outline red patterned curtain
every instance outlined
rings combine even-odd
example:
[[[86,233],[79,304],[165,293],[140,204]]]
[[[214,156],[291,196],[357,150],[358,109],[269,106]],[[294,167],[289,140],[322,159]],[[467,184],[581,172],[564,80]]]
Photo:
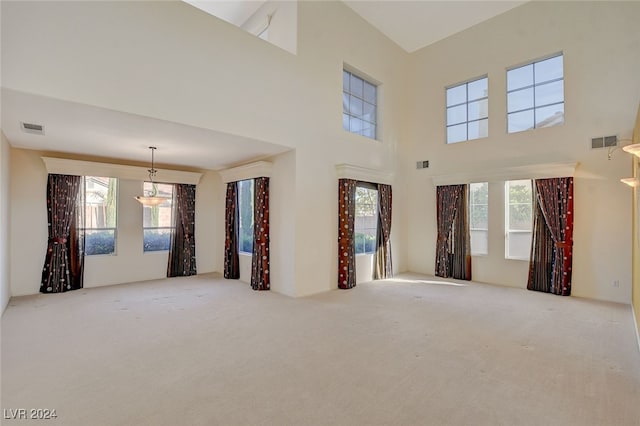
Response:
[[[183,184],[175,184],[175,202],[174,229],[171,235],[170,247],[168,260],[167,277],[186,276],[196,275],[196,263],[195,240],[195,201],[196,189],[195,185]]]
[[[269,229],[269,178],[265,177],[254,178],[254,238],[253,243],[252,266],[251,285],[254,290],[270,290],[270,275],[269,242],[270,238]]]
[[[461,268],[459,264],[466,255],[464,250],[462,250],[458,241],[462,238],[468,238],[468,230],[458,229],[466,222],[460,219],[458,214],[465,215],[466,207],[462,204],[466,198],[464,194],[467,185],[437,186],[437,233],[435,275],[442,277],[450,277],[470,280],[470,261],[469,264],[468,277],[464,274],[460,274],[461,270],[466,270],[466,268]],[[457,250],[456,256],[452,257],[456,248]],[[459,235],[466,233],[466,237]]]
[[[339,179],[339,201],[338,199],[339,211],[338,246],[338,287],[341,289],[349,289],[356,286],[355,265],[355,237],[354,233],[355,219],[355,197],[357,180],[348,179]]]
[[[240,275],[239,265],[238,244],[238,227],[239,223],[238,214],[238,182],[230,182],[227,184],[226,199],[225,224],[226,239],[225,240],[224,275],[225,279],[239,279]]]
[[[529,270],[528,289],[536,291],[550,292],[554,294],[567,296],[571,294],[573,231],[573,178],[568,176],[563,178],[539,179],[534,181],[535,201],[536,205],[531,256]]]
[[[83,245],[84,239],[79,230],[79,222],[83,212],[79,207],[82,200],[82,176],[76,176],[53,174],[48,174],[47,190],[48,242],[41,282],[40,293],[55,293],[78,289],[83,287],[83,272],[84,260]]]
[[[453,233],[452,242],[453,252],[451,257],[451,276],[456,279],[471,280],[471,252],[468,207],[468,185],[462,185],[461,192],[457,202],[455,219],[453,225]]]
[[[378,213],[377,245],[375,257],[375,262],[374,279],[380,279],[391,278],[393,274],[392,260],[390,238],[392,215],[392,189],[391,185],[382,184],[378,184]]]

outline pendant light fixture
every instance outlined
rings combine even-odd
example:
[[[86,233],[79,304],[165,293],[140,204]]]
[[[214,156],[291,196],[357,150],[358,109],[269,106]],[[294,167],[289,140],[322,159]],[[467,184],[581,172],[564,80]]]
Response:
[[[157,189],[154,183],[153,178],[157,175],[157,170],[154,166],[154,153],[157,148],[153,146],[148,147],[151,151],[151,167],[152,168],[148,169],[149,175],[149,179],[151,183],[152,189],[149,193],[144,195],[135,197],[135,199],[145,206],[156,206],[165,202],[168,198],[157,196]]]

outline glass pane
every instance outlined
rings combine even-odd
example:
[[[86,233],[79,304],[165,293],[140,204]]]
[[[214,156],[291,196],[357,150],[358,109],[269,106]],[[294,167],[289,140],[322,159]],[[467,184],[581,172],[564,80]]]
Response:
[[[350,80],[350,93],[357,96],[361,98],[363,98],[363,80],[352,74]]]
[[[480,121],[468,122],[468,140],[470,140],[487,137],[488,135],[488,119],[478,120]]]
[[[86,176],[84,181],[85,183],[85,226],[87,229],[104,228],[116,228],[116,214],[117,210],[116,206],[117,196],[117,178]]]
[[[115,254],[115,230],[85,230],[85,255]]]
[[[350,109],[351,115],[354,115],[358,117],[361,117],[363,112],[363,101],[357,97],[351,96],[350,99]]]
[[[363,119],[373,123],[377,122],[376,121],[376,107],[373,105],[369,103],[365,102],[364,105],[363,113],[362,117]]]
[[[467,126],[465,123],[459,125],[453,126],[447,128],[447,143],[454,143],[466,140]]]
[[[531,244],[531,240],[532,232],[509,232],[508,235],[508,256],[515,258],[526,259],[530,257]]]
[[[350,74],[347,72],[343,70],[343,91],[348,92],[349,92],[350,88],[350,83],[349,85],[350,78]]]
[[[479,101],[471,102],[468,105],[468,120],[475,120],[488,117],[488,99],[484,99]]]
[[[355,252],[356,254],[360,254],[364,253],[364,235],[361,233],[355,233]]]
[[[239,217],[239,251],[251,253],[253,246],[254,214],[254,183],[253,179],[238,181]]]
[[[144,194],[149,195],[154,194],[160,197],[166,198],[166,201],[159,205],[155,206],[143,206],[143,227],[173,227],[172,214],[172,209],[173,185],[169,184],[152,184],[149,182],[144,182]]]
[[[377,204],[378,194],[377,190],[363,187],[356,187],[356,199],[354,227],[354,231],[356,235],[356,241],[360,243],[360,253],[370,253],[375,251],[375,243],[377,227]]]
[[[364,100],[375,105],[376,103],[377,105],[376,92],[376,86],[373,85],[365,81],[364,84]]]
[[[368,125],[367,126],[364,130],[363,128],[362,134],[363,136],[368,137],[372,139],[376,139],[376,125],[372,123],[364,123]]]
[[[532,197],[531,180],[521,180],[517,181],[508,181],[508,200],[509,206],[508,229],[511,230],[531,230],[532,222]]]
[[[467,106],[468,105],[465,104],[454,107],[447,108],[447,125],[451,125],[456,124],[467,121]]]
[[[530,110],[521,112],[508,115],[508,132],[510,133],[523,131],[531,129],[534,127],[534,114],[533,110]]]
[[[563,81],[555,81],[557,82],[548,83],[540,85],[535,87],[535,102],[536,106],[541,106],[564,101],[564,85]]]
[[[463,103],[467,101],[466,92],[466,83],[446,90],[446,105],[449,106]]]
[[[348,94],[343,92],[343,112],[349,112],[349,96]]]
[[[471,229],[470,233],[471,255],[484,255],[488,254],[488,230],[475,230]]]
[[[363,126],[362,120],[352,117],[350,119],[350,131],[354,133],[361,134],[361,133]]]
[[[473,229],[488,229],[488,205],[473,205],[471,209],[470,226]]]
[[[524,87],[533,85],[533,64],[524,66],[507,71],[507,90],[509,91]]]
[[[169,250],[170,241],[171,229],[144,229],[144,235],[143,248],[144,252],[155,251],[165,251]]]
[[[536,125],[537,128],[548,127],[559,125],[564,123],[564,103],[560,104],[539,108],[535,109]]]
[[[348,131],[350,130],[349,125],[349,115],[345,114],[343,114],[343,129]]]
[[[532,87],[527,89],[522,89],[514,92],[508,93],[507,97],[508,97],[507,101],[508,105],[507,107],[509,113],[517,111],[534,107],[534,91]]]
[[[483,98],[488,96],[488,78],[485,78],[468,83],[468,100],[471,101],[476,99]]]
[[[563,55],[545,60],[534,64],[535,74],[535,82],[536,84],[555,79],[562,78],[563,76]]]
[[[471,183],[470,186],[471,198],[472,204],[481,204],[485,205],[488,204],[488,182],[482,183]]]

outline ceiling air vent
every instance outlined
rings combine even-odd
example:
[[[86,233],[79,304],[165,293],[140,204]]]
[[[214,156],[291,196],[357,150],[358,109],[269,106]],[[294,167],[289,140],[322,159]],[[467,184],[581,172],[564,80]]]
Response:
[[[29,133],[41,135],[44,135],[44,126],[39,124],[29,123],[25,122],[21,122],[21,128],[24,132]]]
[[[613,135],[614,136],[606,136],[602,137],[592,138],[591,143],[591,149],[608,148],[617,146],[617,136]]]

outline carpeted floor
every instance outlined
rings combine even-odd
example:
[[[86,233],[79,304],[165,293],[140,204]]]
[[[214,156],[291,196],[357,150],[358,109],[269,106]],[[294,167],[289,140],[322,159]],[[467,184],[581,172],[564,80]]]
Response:
[[[39,295],[12,299],[2,319],[2,392],[3,424],[28,425],[30,421],[7,419],[15,408],[56,409],[57,419],[32,424],[91,425],[561,425],[640,425],[640,358],[629,306],[563,297],[480,284],[464,284],[408,274],[394,280],[363,284],[350,291],[335,291],[296,300],[273,293],[252,291],[248,285],[208,275],[81,290],[58,295]]]

